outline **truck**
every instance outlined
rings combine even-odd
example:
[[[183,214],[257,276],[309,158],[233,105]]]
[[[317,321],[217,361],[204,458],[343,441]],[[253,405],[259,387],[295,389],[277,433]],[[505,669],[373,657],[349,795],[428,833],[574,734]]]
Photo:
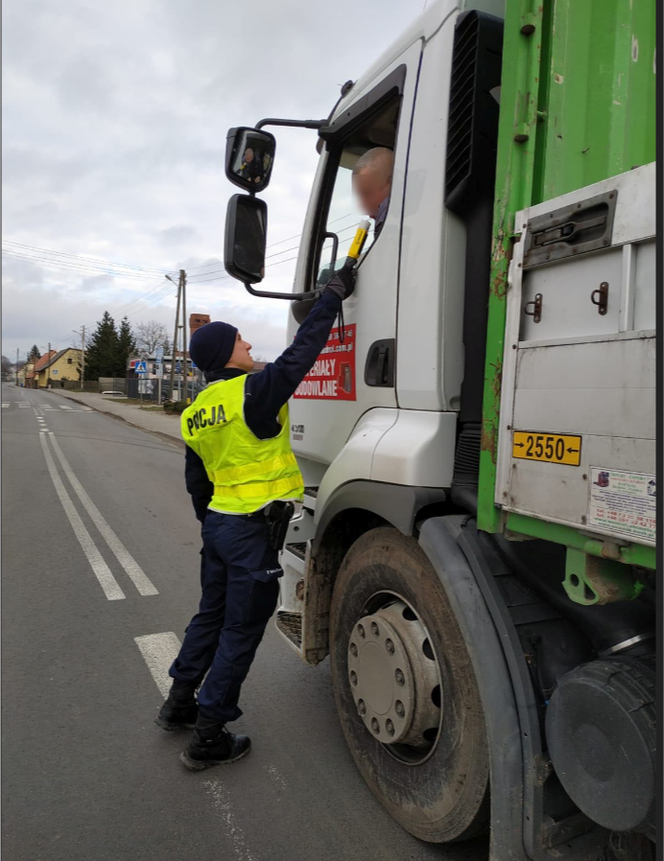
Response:
[[[315,366],[289,403],[291,439],[306,485],[286,537],[277,628],[306,663],[316,666],[329,656],[336,707],[350,753],[369,788],[401,825],[420,840],[448,844],[488,831],[492,861],[654,858],[657,789],[655,695],[656,518],[655,281],[655,0],[435,0],[358,80],[346,83],[328,117],[318,120],[269,118],[228,131],[225,174],[241,189],[227,204],[225,269],[253,294],[290,302],[288,338],[292,338],[332,272],[347,263],[355,224],[363,214],[353,209],[351,177],[357,158],[375,146],[393,150],[394,168],[387,214],[380,235],[365,245],[357,265],[356,287]],[[300,243],[292,293],[263,289],[267,224],[266,189],[275,159],[276,139],[267,127],[310,127],[320,154]]]

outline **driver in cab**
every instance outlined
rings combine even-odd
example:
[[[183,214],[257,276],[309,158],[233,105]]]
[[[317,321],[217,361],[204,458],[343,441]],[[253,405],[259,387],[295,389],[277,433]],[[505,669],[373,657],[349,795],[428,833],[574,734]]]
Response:
[[[375,147],[364,153],[357,161],[353,169],[352,176],[353,190],[359,201],[361,208],[370,218],[374,219],[374,240],[378,238],[383,226],[387,213],[390,198],[394,161],[394,152],[387,147]]]

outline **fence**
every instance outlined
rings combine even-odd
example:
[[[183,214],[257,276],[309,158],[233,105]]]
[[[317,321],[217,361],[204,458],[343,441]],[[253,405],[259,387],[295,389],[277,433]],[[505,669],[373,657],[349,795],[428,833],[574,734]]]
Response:
[[[58,387],[58,386],[67,390],[77,391],[96,392],[100,391],[98,381],[84,381],[82,388],[80,381],[68,380],[61,380],[58,382],[51,381],[53,389]]]
[[[96,391],[101,392],[107,391],[118,392],[125,394],[127,393],[126,385],[128,381],[123,378],[108,378],[100,377],[97,382],[97,387]]]
[[[159,380],[152,378],[126,379],[126,397],[151,401],[157,404],[159,389]],[[170,377],[161,380],[161,401],[172,400],[185,400],[184,381],[175,380],[173,390],[173,399],[171,396]],[[187,383],[186,397],[193,400],[203,387],[204,383],[200,374],[192,381],[191,377]]]

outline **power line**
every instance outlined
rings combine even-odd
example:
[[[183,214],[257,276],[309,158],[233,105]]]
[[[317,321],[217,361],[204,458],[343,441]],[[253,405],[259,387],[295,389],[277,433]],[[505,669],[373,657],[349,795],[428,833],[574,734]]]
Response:
[[[73,258],[77,261],[89,261],[96,264],[137,270],[146,274],[153,273],[162,274],[169,270],[164,270],[154,267],[144,267],[133,264],[117,263],[98,258],[58,251],[54,250],[3,239],[3,244],[10,246],[16,246],[20,249],[27,249],[41,253],[45,253],[62,257]]]
[[[214,275],[217,273],[225,273],[226,269],[219,269],[197,275],[190,279],[189,278],[189,283],[196,284],[211,280],[211,279],[201,277],[203,276]],[[291,251],[298,250],[300,246],[298,245],[283,250],[266,256],[265,259],[268,260],[274,257]],[[339,230],[337,235],[339,236],[349,231],[355,230],[355,226],[354,224]],[[282,262],[286,262],[297,258],[293,257],[287,259],[289,260],[278,261],[274,264],[268,264],[268,266],[276,265]]]
[[[112,313],[114,319],[126,316],[130,314],[133,316],[148,307],[155,304],[159,301],[164,298],[166,294],[172,290],[172,285],[168,283],[164,286],[159,285],[143,296],[129,303],[122,306]],[[53,343],[57,345],[71,338],[69,334],[65,334]],[[93,327],[98,321],[93,320],[83,324],[87,327]],[[150,297],[150,293],[155,294]],[[146,301],[147,297],[151,298]]]
[[[59,269],[86,274],[108,275],[113,277],[137,280],[153,280],[162,273],[149,274],[135,273],[91,266],[87,264],[76,265],[73,261],[63,261],[50,259],[35,255],[25,255],[3,247],[2,252],[3,256],[27,261],[41,266]]]
[[[274,243],[272,243],[266,246],[266,250],[295,239],[299,239],[302,235],[302,232]],[[210,266],[216,265],[219,261],[214,261],[196,266],[187,268],[187,272],[193,271]],[[336,223],[350,217],[357,219],[357,215],[354,213],[347,213],[347,214],[336,219],[328,223],[328,226]],[[354,225],[344,228],[342,228],[340,232],[351,229]],[[202,275],[214,274],[211,272],[206,272],[198,274]],[[178,270],[169,270],[169,274],[173,274]],[[286,253],[286,250],[276,253]],[[225,271],[223,270],[214,270],[217,271]],[[286,249],[290,250],[294,249]],[[277,255],[269,255],[273,256]]]

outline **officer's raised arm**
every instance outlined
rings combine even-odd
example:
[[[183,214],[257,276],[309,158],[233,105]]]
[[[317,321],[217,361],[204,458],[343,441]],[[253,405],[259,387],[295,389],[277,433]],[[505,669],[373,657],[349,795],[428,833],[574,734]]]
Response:
[[[345,268],[338,271],[325,288],[321,297],[300,327],[293,342],[276,361],[267,365],[265,369],[247,379],[246,419],[248,424],[261,439],[279,432],[277,418],[279,411],[290,398],[313,365],[326,343],[343,300],[353,293],[356,273],[354,269]]]

